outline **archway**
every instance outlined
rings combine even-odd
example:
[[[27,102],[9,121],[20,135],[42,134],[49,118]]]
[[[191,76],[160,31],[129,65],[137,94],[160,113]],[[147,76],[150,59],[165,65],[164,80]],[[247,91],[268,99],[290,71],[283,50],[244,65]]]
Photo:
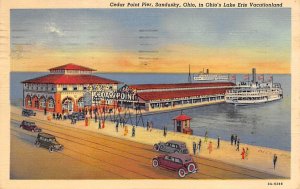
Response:
[[[28,108],[32,107],[32,100],[30,96],[31,95],[27,95],[25,99],[25,107]]]
[[[39,100],[39,108],[42,109],[46,108],[46,100],[44,96],[41,96]]]
[[[32,99],[32,107],[38,109],[39,107],[39,100],[37,96],[34,96]]]
[[[68,113],[73,111],[74,107],[74,100],[72,98],[68,97],[67,96],[64,100],[63,98],[62,105],[63,112],[67,112]]]
[[[55,103],[53,98],[51,97],[50,96],[47,100],[47,109],[51,111],[54,111]]]

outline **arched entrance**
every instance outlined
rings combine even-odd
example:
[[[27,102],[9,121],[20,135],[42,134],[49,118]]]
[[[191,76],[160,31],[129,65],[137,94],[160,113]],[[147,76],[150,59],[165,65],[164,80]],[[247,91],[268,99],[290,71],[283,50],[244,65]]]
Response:
[[[68,112],[66,113],[71,112],[72,112],[74,108],[74,100],[72,98],[68,97],[64,99],[63,98],[62,105],[63,112]]]
[[[30,95],[27,95],[25,99],[25,107],[28,108],[32,107],[32,101]]]
[[[78,99],[77,104],[79,110],[83,110],[84,108],[84,104],[83,97],[82,97]]]
[[[44,96],[41,96],[39,100],[39,108],[42,109],[46,108],[46,100]]]
[[[54,111],[55,103],[53,98],[51,97],[49,97],[47,101],[47,109],[51,111]]]
[[[39,101],[37,96],[34,96],[32,99],[32,107],[38,109],[39,107]]]

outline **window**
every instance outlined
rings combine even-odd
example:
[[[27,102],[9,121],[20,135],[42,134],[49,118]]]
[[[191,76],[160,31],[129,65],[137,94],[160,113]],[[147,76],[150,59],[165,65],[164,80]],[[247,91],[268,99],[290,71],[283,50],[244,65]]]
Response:
[[[67,86],[63,86],[63,91],[67,91]]]
[[[45,98],[41,98],[40,101],[40,107],[45,108],[46,107],[45,104]]]
[[[86,90],[88,88],[85,86],[84,85],[83,90]]]
[[[49,99],[48,108],[54,108],[54,101],[51,97],[51,99]]]
[[[77,86],[73,86],[73,90],[76,91],[78,89]]]
[[[180,159],[176,158],[175,158],[174,162],[177,163],[182,164],[182,161]]]

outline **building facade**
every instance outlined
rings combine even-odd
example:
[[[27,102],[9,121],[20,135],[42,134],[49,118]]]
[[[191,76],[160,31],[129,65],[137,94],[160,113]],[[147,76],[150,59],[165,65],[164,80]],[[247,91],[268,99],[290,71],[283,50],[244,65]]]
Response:
[[[92,75],[93,69],[81,66],[74,64],[68,64],[61,66],[50,69],[50,74],[40,77],[28,80],[22,82],[23,84],[23,105],[26,109],[39,110],[45,110],[58,113],[78,111],[82,110],[87,104],[92,105],[92,104],[85,102],[87,98],[83,98],[85,97],[89,88],[96,87],[103,90],[117,91],[119,82],[112,80]],[[108,104],[113,104],[113,101],[109,101]]]

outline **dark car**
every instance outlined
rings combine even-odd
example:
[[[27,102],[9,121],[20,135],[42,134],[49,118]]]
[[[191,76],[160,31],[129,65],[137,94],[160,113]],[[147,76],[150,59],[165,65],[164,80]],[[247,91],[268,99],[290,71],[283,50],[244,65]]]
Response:
[[[182,178],[186,176],[187,174],[192,173],[196,173],[197,171],[197,167],[191,156],[192,155],[186,154],[172,153],[174,154],[168,154],[160,155],[152,160],[152,165],[153,167],[157,167],[159,166],[170,170],[177,171],[180,178],[181,177]]]
[[[37,127],[35,123],[36,122],[32,122],[23,120],[20,125],[20,128],[34,132],[41,132],[42,130],[42,129]]]
[[[22,116],[26,116],[27,117],[32,116],[36,116],[36,114],[33,110],[23,109],[22,112]]]
[[[55,136],[52,135],[47,133],[39,133],[35,142],[35,145],[38,147],[43,147],[49,150],[49,152],[60,151],[64,150],[63,149],[63,145],[59,144],[56,140]]]
[[[186,149],[186,144],[183,142],[172,140],[165,143],[161,142],[154,144],[154,150],[169,153],[178,153],[187,154],[189,153],[187,147]]]
[[[72,114],[68,115],[68,119],[76,119],[77,121],[81,120],[85,120],[85,116],[84,112],[73,112]]]

